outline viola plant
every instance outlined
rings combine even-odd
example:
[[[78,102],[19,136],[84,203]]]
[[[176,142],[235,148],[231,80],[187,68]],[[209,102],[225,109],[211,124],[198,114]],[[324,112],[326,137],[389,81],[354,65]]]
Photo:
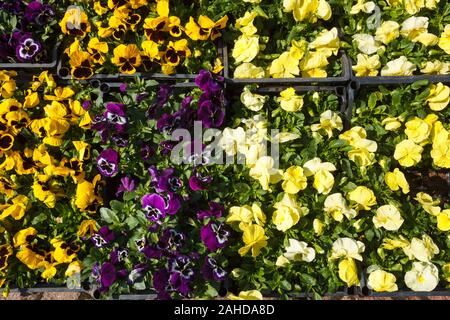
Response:
[[[219,198],[210,189],[215,182],[216,170],[201,165],[208,156],[204,152],[202,141],[189,140],[182,144],[183,162],[177,164],[171,160],[171,152],[179,143],[171,138],[176,130],[183,129],[193,134],[195,120],[203,124],[204,128],[221,128],[225,120],[226,104],[221,79],[214,77],[212,73],[202,70],[196,80],[196,88],[179,89],[163,84],[158,87],[156,82],[140,80],[120,85],[119,91],[93,101],[92,109],[97,111],[92,122],[92,128],[97,134],[96,139],[102,147],[96,159],[97,169],[106,181],[113,199],[101,209],[101,228],[89,238],[94,245],[88,258],[83,261],[88,267],[85,274],[99,289],[103,296],[147,290],[155,290],[161,299],[197,296],[212,297],[217,295],[228,275],[226,270],[227,260],[222,254],[229,242],[230,230],[224,223],[225,210]]]
[[[1,71],[4,79],[8,78],[0,101],[1,125],[0,204],[1,260],[0,283],[2,287],[32,287],[38,283],[46,281],[61,285],[67,283],[71,286],[80,285],[80,272],[83,267],[81,260],[85,252],[85,246],[80,239],[88,233],[96,230],[95,222],[92,218],[98,206],[103,203],[101,192],[102,182],[94,167],[90,163],[91,152],[89,127],[91,122],[89,112],[77,98],[73,88],[58,86],[51,74],[46,71],[35,77],[29,85],[16,88],[13,72]]]
[[[367,259],[364,264],[367,269],[369,287],[376,291],[392,291],[410,289],[416,291],[431,291],[448,285],[449,240],[448,235],[450,228],[448,216],[450,201],[448,196],[447,175],[450,166],[448,109],[450,88],[442,83],[430,84],[425,81],[420,81],[410,85],[387,88],[382,86],[362,90],[355,103],[352,133],[346,137],[354,141],[364,133],[364,139],[379,141],[373,165],[367,168],[367,174],[372,175],[378,186],[374,190],[380,206],[362,220],[360,226],[365,236],[367,247]],[[354,142],[347,140],[349,144],[355,146]]]
[[[316,1],[242,1],[238,4],[230,3],[222,8],[227,10],[235,19],[234,23],[230,25],[230,31],[224,36],[231,49],[231,71],[234,78],[258,78],[331,77],[341,75],[342,71],[340,60],[337,56],[340,46],[340,41],[337,28],[328,23],[332,20],[332,9],[328,1],[322,0]],[[209,8],[219,11],[218,5]]]
[[[5,63],[47,63],[51,61],[53,48],[61,37],[57,25],[57,20],[58,8],[55,1],[51,0],[46,0],[42,1],[38,0],[29,1],[15,0],[5,0],[0,5],[0,62]]]
[[[61,32],[70,39],[66,46],[65,55],[71,76],[76,79],[87,79],[98,73],[131,75],[137,72],[163,73],[169,75],[176,73],[198,73],[200,69],[207,69],[218,74],[223,69],[222,62],[218,56],[218,43],[222,31],[227,25],[228,17],[225,15],[214,20],[205,15],[193,16],[196,11],[186,7],[183,1],[169,1],[163,0],[151,1],[143,0],[141,1],[95,1],[93,5],[80,1],[72,1],[73,5],[69,6],[60,22]]]
[[[353,70],[356,76],[409,76],[417,74],[448,74],[450,59],[449,35],[450,29],[450,4],[446,1],[435,0],[431,1],[359,1],[342,2],[342,14],[339,20],[346,40],[345,47],[347,52],[353,60]]]

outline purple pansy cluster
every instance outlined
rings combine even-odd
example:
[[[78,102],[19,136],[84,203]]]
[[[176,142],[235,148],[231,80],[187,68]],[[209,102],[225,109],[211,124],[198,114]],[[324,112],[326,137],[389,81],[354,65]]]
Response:
[[[0,2],[0,10],[11,16],[17,17],[17,24],[14,30],[10,33],[0,34],[0,61],[9,62],[40,62],[45,52],[41,39],[36,34],[35,30],[43,30],[43,26],[48,24],[55,19],[55,9],[50,5],[37,0],[28,3],[18,0],[7,0]]]

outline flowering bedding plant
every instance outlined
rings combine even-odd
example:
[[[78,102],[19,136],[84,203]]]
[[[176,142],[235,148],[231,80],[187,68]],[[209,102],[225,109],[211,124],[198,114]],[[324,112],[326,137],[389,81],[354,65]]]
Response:
[[[433,0],[425,1],[406,0],[402,1],[389,0],[385,1],[359,1],[343,1],[340,21],[346,42],[346,51],[353,60],[353,70],[356,76],[409,76],[417,74],[448,74],[450,63],[450,4],[446,1]]]
[[[223,36],[228,43],[231,50],[230,68],[234,78],[258,78],[329,77],[338,76],[343,72],[340,60],[337,56],[340,47],[340,43],[337,26],[332,23],[332,8],[328,1],[324,0],[300,1],[228,1],[226,5],[222,6],[210,4],[209,10],[213,12],[226,11],[231,17],[229,29]]]
[[[186,140],[181,151],[184,156],[184,163],[171,162],[171,151],[179,143],[171,138],[174,131],[183,129],[193,135],[195,121],[208,129],[220,128],[225,120],[226,103],[221,79],[215,79],[210,72],[202,71],[196,80],[197,87],[190,89],[179,89],[166,85],[158,85],[153,81],[139,81],[120,85],[119,91],[101,99],[93,100],[92,110],[97,112],[91,124],[101,148],[96,159],[97,169],[110,187],[112,198],[108,205],[100,209],[100,229],[89,238],[93,245],[89,255],[83,262],[86,266],[86,275],[105,297],[115,294],[155,289],[161,299],[197,296],[206,297],[216,297],[227,276],[225,268],[228,262],[221,252],[228,242],[229,229],[224,223],[224,207],[217,192],[225,187],[217,184],[220,173],[216,168],[202,165],[209,157],[201,140]]]
[[[70,39],[66,46],[65,55],[71,76],[76,79],[88,79],[97,73],[116,74],[133,74],[137,72],[161,72],[167,75],[178,73],[196,73],[203,68],[218,73],[223,69],[222,62],[218,56],[217,48],[222,29],[227,25],[228,17],[224,15],[214,20],[205,15],[193,16],[199,11],[194,8],[195,3],[187,7],[183,1],[154,0],[120,1],[102,1],[91,3],[84,1],[71,1],[74,5],[68,6],[67,10],[59,23],[62,33]]]
[[[57,25],[57,18],[58,8],[54,0],[46,0],[42,1],[38,0],[27,1],[17,0],[5,0],[0,3],[0,63],[48,63],[52,58],[52,52],[57,42],[60,38],[60,34]]]
[[[16,84],[14,78],[17,74],[12,71],[1,71],[0,126],[0,163],[0,216],[1,246],[0,285],[7,288],[10,286],[31,287],[43,281],[50,281],[56,284],[64,284],[69,278],[72,285],[79,283],[82,264],[77,255],[83,255],[85,246],[81,238],[96,228],[92,215],[103,202],[101,194],[102,182],[94,167],[90,163],[91,151],[90,116],[83,101],[78,99],[72,87],[58,86],[51,74],[46,71],[34,77],[33,82],[26,86]]]
[[[372,213],[362,218],[359,223],[360,231],[364,236],[366,249],[363,267],[368,274],[367,281],[369,287],[376,291],[393,291],[409,289],[416,291],[429,291],[447,286],[449,282],[450,240],[448,232],[450,228],[450,202],[446,180],[450,163],[449,118],[450,86],[441,83],[429,84],[424,80],[408,86],[368,88],[361,91],[353,109],[352,127],[347,140],[350,145],[355,145],[354,139],[362,136],[378,142],[375,159],[369,166],[363,168],[372,183],[368,184],[373,191],[373,199],[378,205],[372,209]]]

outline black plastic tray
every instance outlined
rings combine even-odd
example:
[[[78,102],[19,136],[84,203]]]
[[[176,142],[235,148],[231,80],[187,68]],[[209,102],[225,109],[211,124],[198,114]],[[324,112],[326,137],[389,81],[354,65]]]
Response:
[[[115,81],[121,81],[134,78],[136,76],[143,79],[150,79],[162,81],[174,81],[187,80],[192,81],[196,78],[198,74],[190,74],[176,73],[172,75],[167,75],[162,73],[142,72],[137,72],[131,75],[118,73],[114,74],[94,74],[91,78],[84,80],[77,80],[70,75],[70,70],[67,66],[67,58],[65,54],[61,52],[57,65],[57,78],[64,80],[72,80],[81,82],[90,80]],[[219,75],[226,77],[228,74],[228,65],[227,48],[223,41],[219,40],[217,43],[217,48],[220,59],[221,58],[224,68]]]
[[[250,78],[240,78],[238,79],[234,78],[226,77],[226,82],[233,84],[248,84],[281,85],[297,84],[298,85],[302,84],[305,85],[324,84],[337,85],[335,86],[345,85],[350,79],[351,64],[350,60],[344,51],[340,51],[339,54],[342,66],[342,72],[340,76],[336,77],[312,78],[294,77],[296,78],[256,78],[258,79]],[[227,66],[228,64],[228,57],[227,59]]]
[[[49,58],[51,58],[51,62],[37,63],[0,63],[0,69],[14,69],[19,71],[26,70],[31,69],[29,70],[46,69],[52,69],[56,67],[57,66],[58,58],[58,52],[60,45],[59,41],[52,49],[50,53],[51,53]]]

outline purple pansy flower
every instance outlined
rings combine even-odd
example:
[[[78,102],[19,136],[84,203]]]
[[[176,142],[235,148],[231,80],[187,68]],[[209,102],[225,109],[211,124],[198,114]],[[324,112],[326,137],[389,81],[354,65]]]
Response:
[[[171,299],[171,297],[168,291],[172,290],[171,289],[169,285],[169,281],[170,275],[168,271],[164,269],[161,269],[153,273],[153,286],[158,293],[158,294],[157,298],[161,300],[167,300]]]
[[[140,152],[140,154],[143,160],[146,161],[150,160],[155,154],[155,148],[149,145],[149,144],[145,144],[141,147]]]
[[[91,241],[93,242],[96,247],[100,248],[109,243],[115,239],[115,235],[113,231],[108,228],[110,227],[106,226],[104,226],[99,229],[97,233],[96,233],[91,237]]]
[[[110,262],[115,265],[125,260],[128,256],[128,250],[126,249],[114,249],[110,254]]]
[[[136,189],[136,183],[134,179],[129,177],[122,177],[121,179],[121,183],[116,193],[116,196],[118,196],[126,191],[128,192],[132,192],[133,191]]]
[[[178,122],[173,115],[166,113],[165,112],[158,120],[156,125],[158,130],[163,133],[171,133],[174,129],[178,128],[179,123],[176,122]]]
[[[143,196],[141,200],[142,207],[145,212],[146,218],[154,222],[158,222],[165,218],[167,212],[165,199],[161,195],[157,194],[148,194]]]
[[[212,177],[210,176],[202,176],[197,169],[198,168],[194,168],[194,169],[191,176],[189,180],[189,185],[192,191],[198,191],[207,189],[207,188],[212,181]]]
[[[85,100],[82,104],[82,108],[85,110],[89,110],[92,104],[93,103],[89,100]]]
[[[209,204],[209,210],[203,210],[198,212],[197,214],[197,218],[200,219],[210,218],[214,217],[215,218],[219,218],[223,215],[225,210],[223,206],[220,204],[216,202],[210,201]]]
[[[163,253],[162,251],[157,248],[153,246],[146,246],[142,251],[147,259],[158,259],[162,257]]]
[[[172,229],[166,229],[160,237],[157,247],[162,250],[170,250],[168,249],[177,250],[184,245],[184,243],[186,238],[185,234],[177,232],[176,230]]]
[[[168,193],[165,195],[166,201],[166,213],[170,215],[175,215],[181,207],[181,198],[178,194],[172,193]]]
[[[221,85],[216,81],[214,80],[211,72],[204,70],[200,70],[199,75],[195,78],[195,82],[198,87],[203,91],[218,91],[221,89]]]
[[[160,154],[163,155],[168,155],[179,142],[175,141],[167,140],[160,142]]]
[[[102,287],[107,289],[108,288],[116,281],[116,270],[113,264],[109,262],[106,262],[102,264],[100,271],[100,280]]]
[[[215,251],[224,247],[228,240],[229,233],[224,227],[222,223],[213,222],[209,222],[208,224],[202,227],[201,232],[201,238],[206,247],[211,251]]]
[[[121,93],[125,93],[127,90],[127,83],[121,83],[119,87],[119,89]]]
[[[108,148],[108,149],[102,151],[98,157],[97,158],[97,167],[101,175],[107,177],[111,177],[115,176],[118,172],[118,168],[119,156],[118,152],[112,149]]]
[[[224,118],[225,114],[222,108],[216,104],[211,101],[207,100],[201,103],[197,111],[197,116],[198,118],[206,128],[216,128],[220,127],[223,123]]]
[[[182,186],[182,180],[178,177],[174,175],[175,169],[171,168],[164,169],[160,174],[153,165],[149,169],[150,176],[153,186],[158,193],[167,192],[175,192],[179,190]]]
[[[168,101],[169,100],[172,89],[173,88],[169,85],[163,84],[164,85],[160,85],[157,97],[157,102],[159,106],[164,106]]]
[[[117,103],[110,102],[106,104],[106,111],[104,115],[108,122],[114,125],[123,125],[127,124],[127,121],[125,109],[125,105]]]
[[[24,13],[24,17],[27,22],[34,22],[39,25],[43,25],[47,24],[54,19],[55,15],[55,11],[54,11],[53,7],[47,4],[43,4],[39,1],[32,1],[26,6]]]
[[[142,263],[135,265],[131,272],[129,273],[128,278],[128,284],[133,284],[138,281],[142,279],[144,277],[146,270],[147,272],[148,267],[145,263]]]
[[[19,43],[16,47],[16,56],[19,61],[24,62],[29,62],[33,60],[41,50],[42,49],[42,45],[40,43],[29,36],[24,36],[24,37],[20,39]]]
[[[210,257],[205,257],[204,263],[203,264],[201,268],[201,272],[205,280],[211,281],[209,280],[222,281],[226,279],[227,273],[224,269],[219,266],[216,260]]]

